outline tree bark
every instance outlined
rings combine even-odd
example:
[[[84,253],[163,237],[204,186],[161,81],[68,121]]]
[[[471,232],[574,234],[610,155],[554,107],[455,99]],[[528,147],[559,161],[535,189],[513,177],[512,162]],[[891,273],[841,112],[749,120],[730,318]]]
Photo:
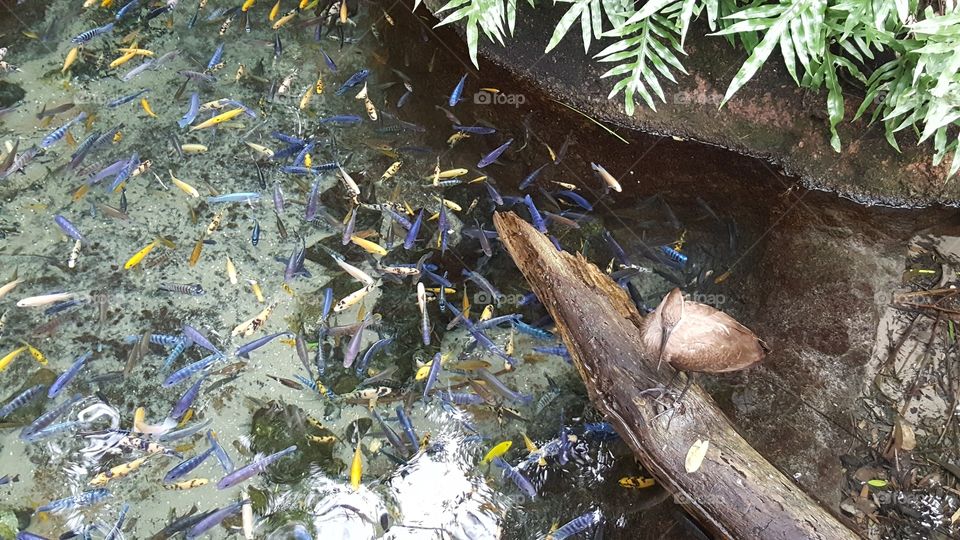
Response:
[[[643,464],[711,534],[723,538],[791,540],[801,538],[839,539],[859,537],[756,452],[737,432],[709,395],[694,384],[684,397],[682,411],[676,412],[667,430],[668,414],[654,420],[658,411],[653,396],[643,396],[640,392],[667,381],[674,371],[665,364],[658,372],[657,363],[646,356],[641,346],[638,311],[625,292],[585,257],[558,251],[547,238],[513,213],[495,213],[494,219],[500,239],[542,303],[550,313],[596,408],[610,421]],[[684,469],[688,449],[699,439],[709,440],[710,448],[699,469],[690,474]]]

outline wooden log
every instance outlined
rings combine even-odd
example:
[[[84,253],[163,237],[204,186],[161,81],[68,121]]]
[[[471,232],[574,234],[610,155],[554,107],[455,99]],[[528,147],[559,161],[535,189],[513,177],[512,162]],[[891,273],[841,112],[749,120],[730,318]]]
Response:
[[[642,395],[642,391],[669,380],[674,371],[664,364],[658,372],[656,364],[642,350],[639,329],[641,316],[625,292],[585,257],[558,251],[548,239],[512,212],[493,216],[501,241],[553,319],[596,408],[610,421],[641,462],[711,534],[723,538],[792,540],[800,538],[839,539],[859,537],[756,452],[737,432],[709,395],[694,384],[684,397],[682,411],[676,413],[667,428],[669,414],[657,418],[656,396]],[[686,473],[685,462],[689,449],[698,439],[709,440],[710,448],[698,471]]]

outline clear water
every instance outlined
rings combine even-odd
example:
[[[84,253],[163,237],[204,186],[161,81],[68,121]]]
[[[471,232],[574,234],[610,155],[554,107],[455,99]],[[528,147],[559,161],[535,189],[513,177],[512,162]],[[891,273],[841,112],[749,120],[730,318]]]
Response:
[[[376,264],[413,263],[426,254],[455,281],[448,301],[459,307],[464,294],[463,267],[483,273],[508,297],[495,314],[520,312],[530,324],[543,316],[542,309],[515,306],[526,285],[496,240],[492,260],[460,229],[481,223],[490,231],[493,205],[482,182],[440,189],[430,184],[435,169],[468,168],[467,180],[495,175],[504,195],[516,195],[518,179],[548,158],[547,148],[521,124],[522,107],[475,104],[472,93],[499,82],[470,75],[464,101],[452,109],[464,124],[491,123],[501,129],[494,135],[476,135],[451,147],[446,140],[453,132],[441,106],[464,71],[429,27],[400,4],[389,6],[390,22],[379,4],[352,5],[342,48],[336,30],[315,40],[312,9],[299,14],[279,31],[283,52],[275,59],[268,3],[258,2],[250,11],[250,33],[240,12],[222,37],[223,11],[238,4],[210,0],[190,28],[197,6],[189,1],[147,23],[141,19],[156,3],[133,10],[112,32],[90,41],[66,75],[60,73],[73,36],[111,21],[120,6],[81,8],[78,2],[52,1],[10,6],[2,16],[0,46],[9,47],[5,60],[17,69],[2,76],[27,92],[16,109],[1,116],[0,142],[4,158],[15,141],[21,153],[83,110],[91,118],[0,184],[0,281],[23,280],[0,301],[4,319],[0,355],[29,342],[47,357],[46,367],[24,352],[1,374],[4,404],[30,385],[49,384],[87,350],[93,358],[56,400],[37,399],[7,417],[0,429],[0,473],[17,479],[1,487],[0,536],[21,527],[47,538],[86,531],[94,537],[107,537],[124,504],[131,505],[121,533],[130,538],[150,538],[177,516],[225,507],[246,491],[252,499],[255,537],[390,538],[534,538],[586,512],[600,509],[604,522],[584,535],[627,537],[663,535],[674,519],[650,512],[667,498],[661,490],[624,490],[616,480],[642,474],[622,443],[584,434],[584,423],[599,421],[574,370],[560,357],[536,353],[532,347],[560,345],[556,340],[538,341],[502,326],[487,333],[524,362],[501,377],[508,386],[533,398],[532,404],[514,405],[494,395],[487,405],[454,407],[420,397],[424,382],[414,379],[418,368],[440,350],[448,360],[436,386],[470,392],[471,372],[456,369],[456,362],[486,360],[494,372],[504,367],[501,359],[469,344],[466,330],[445,330],[453,316],[431,297],[432,344],[422,344],[415,280],[379,280],[375,292],[328,321],[333,327],[355,323],[363,312],[380,317],[362,336],[361,352],[383,336],[396,340],[376,356],[362,377],[340,365],[350,337],[327,338],[324,385],[342,397],[333,399],[282,383],[306,375],[290,339],[274,340],[245,359],[234,356],[239,345],[270,333],[303,331],[314,342],[325,287],[339,300],[361,287],[318,246],[331,248],[371,275],[379,275]],[[195,344],[166,371],[161,368],[169,349],[156,345],[124,375],[133,345],[124,338],[145,333],[179,335],[185,323],[202,330],[226,355],[207,375],[185,428],[207,422],[238,467],[295,443],[300,450],[240,486],[218,491],[214,485],[226,473],[213,456],[184,478],[208,478],[209,484],[180,492],[163,488],[162,477],[181,460],[158,454],[130,474],[106,484],[112,496],[92,506],[55,513],[34,513],[38,505],[82,492],[97,474],[145,455],[138,451],[92,454],[93,434],[112,428],[107,415],[32,444],[19,439],[20,428],[77,393],[85,399],[56,422],[77,420],[89,407],[114,413],[118,429],[132,429],[135,410],[144,406],[147,424],[159,424],[196,377],[166,389],[160,384],[170,373],[208,354]],[[333,171],[320,175],[320,217],[309,223],[303,217],[313,177],[281,173],[292,160],[265,160],[244,142],[283,150],[273,131],[316,141],[313,163],[341,162],[360,186],[362,203],[404,203],[414,210],[438,211],[440,194],[462,209],[450,212],[450,250],[438,251],[436,221],[426,221],[415,248],[403,250],[403,230],[381,211],[359,208],[355,231],[391,249],[383,258],[341,241],[343,219],[353,205]],[[403,438],[394,409],[404,406],[423,445],[405,464],[398,464],[367,403],[349,403],[341,396],[357,390],[360,379],[390,369],[391,395],[372,405]],[[503,458],[515,466],[528,458],[524,434],[540,447],[558,439],[562,426],[577,437],[568,450],[518,469],[538,490],[532,500],[481,458],[497,442],[514,442]],[[257,115],[242,115],[216,128],[191,131],[177,127],[195,91],[203,102],[224,98],[240,101]],[[100,205],[121,206],[120,193],[108,190],[113,175],[77,196],[91,174],[135,152],[152,166],[124,183],[128,220],[112,216]],[[120,48],[135,45],[157,55],[179,50],[177,57],[126,82],[120,78],[144,59],[109,68]],[[580,231],[550,226],[566,247],[585,250],[608,264],[598,222],[586,221]],[[92,152],[77,170],[67,167],[74,142],[122,123],[121,137]],[[16,307],[18,300],[54,292],[75,292],[80,304],[51,315],[42,307]],[[361,68],[371,69],[367,91],[381,118],[371,122],[355,88],[337,97],[333,92]],[[215,84],[184,83],[180,70],[202,71],[219,43],[225,50]],[[85,236],[75,268],[67,266],[73,244],[54,223],[54,214],[65,216]],[[248,337],[231,336],[231,329],[275,303],[267,324]],[[208,448],[202,432],[166,445],[187,459]],[[476,160],[512,136],[516,141],[500,163],[478,172]],[[595,200],[597,184],[550,167],[539,182],[553,191],[547,179],[582,184]],[[300,245],[306,246],[305,275],[284,282],[285,262]],[[258,202],[207,204],[208,195],[250,191],[263,195]],[[209,532],[210,538],[241,534],[242,519],[236,514]],[[472,283],[466,284],[474,320],[491,300]],[[217,211],[224,214],[193,266],[187,262]],[[138,99],[112,109],[106,103],[142,89],[155,117],[149,116]],[[317,120],[342,113],[363,117],[359,126],[332,127]],[[359,440],[363,467],[360,489],[350,487],[350,466]],[[167,239],[130,270],[123,264],[159,235]],[[158,290],[164,284],[200,284],[206,293],[196,296]],[[320,75],[326,88],[301,109],[301,97]],[[179,155],[172,140],[207,146],[206,153]],[[69,101],[77,106],[44,121],[36,113]],[[172,185],[171,174],[200,191],[197,199]],[[396,158],[404,164],[394,179],[378,180]],[[646,278],[644,292],[665,290],[666,280]],[[408,77],[414,93],[400,110],[403,77]],[[279,215],[271,198],[278,184],[286,201]],[[234,261],[240,282],[228,281],[226,257]],[[658,231],[664,244],[677,241],[677,230]],[[334,74],[323,61],[321,46],[338,65]],[[258,301],[248,281],[257,280],[266,301]],[[254,160],[261,160],[267,188],[260,185]],[[258,246],[251,245],[254,224],[262,228]],[[558,151],[565,129],[547,142]],[[325,434],[337,437],[332,444],[309,440]],[[401,128],[396,116],[423,129]],[[275,92],[292,75],[286,96]],[[284,0],[279,17],[295,7]],[[241,63],[248,75],[235,80]],[[194,126],[214,113],[201,112]]]

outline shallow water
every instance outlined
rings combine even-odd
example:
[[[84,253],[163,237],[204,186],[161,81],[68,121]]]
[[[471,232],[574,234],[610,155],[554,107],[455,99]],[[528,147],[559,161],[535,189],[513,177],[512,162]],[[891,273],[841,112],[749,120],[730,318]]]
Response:
[[[547,160],[547,149],[519,123],[518,108],[495,111],[466,99],[453,110],[466,123],[491,122],[502,130],[449,146],[450,124],[434,106],[444,104],[461,74],[441,42],[399,5],[389,8],[404,26],[392,26],[378,5],[352,6],[342,49],[336,31],[316,41],[309,9],[279,30],[283,51],[276,59],[266,3],[251,8],[249,34],[239,12],[222,38],[223,11],[236,6],[211,0],[189,28],[197,8],[182,1],[174,11],[146,22],[147,7],[132,10],[111,33],[92,39],[66,74],[60,73],[73,36],[111,21],[119,7],[79,9],[75,2],[25,3],[4,15],[1,39],[14,70],[3,77],[27,91],[17,108],[3,116],[2,141],[27,149],[83,110],[91,118],[0,184],[2,283],[23,279],[3,300],[2,355],[28,342],[47,356],[44,368],[25,352],[2,373],[7,401],[37,383],[49,384],[87,350],[93,359],[55,400],[38,399],[9,415],[0,434],[0,473],[18,477],[3,487],[4,504],[30,532],[53,538],[71,531],[107,537],[125,503],[131,506],[121,530],[126,537],[147,538],[193,507],[202,512],[229,505],[245,490],[252,498],[256,537],[287,538],[301,533],[326,538],[529,538],[599,507],[608,537],[636,529],[640,514],[618,500],[617,478],[641,474],[624,446],[602,434],[583,433],[585,423],[598,421],[572,368],[559,357],[535,353],[531,347],[560,345],[556,340],[538,341],[504,327],[487,331],[491,339],[525,361],[502,381],[535,401],[516,405],[494,395],[488,405],[455,407],[435,397],[423,401],[416,368],[441,350],[446,360],[436,388],[445,389],[477,376],[456,368],[456,361],[483,359],[500,371],[504,361],[468,344],[468,332],[445,329],[452,312],[431,298],[432,344],[422,344],[415,280],[383,281],[360,303],[329,318],[330,327],[355,323],[364,311],[380,319],[362,335],[361,353],[381,336],[395,338],[361,376],[340,366],[349,336],[325,340],[326,370],[319,380],[341,397],[324,397],[292,379],[307,375],[289,338],[273,341],[244,359],[235,356],[239,345],[269,333],[302,331],[315,342],[324,289],[332,286],[336,301],[361,287],[318,246],[330,248],[375,277],[378,264],[414,263],[425,253],[456,282],[449,302],[460,307],[464,295],[461,268],[482,272],[508,296],[496,314],[508,314],[526,287],[500,247],[487,261],[477,241],[459,234],[478,220],[490,231],[492,203],[481,182],[441,190],[430,184],[434,169],[471,168],[466,180],[478,177],[477,159],[512,136],[518,140],[502,161],[483,171],[513,195],[522,159]],[[132,428],[136,408],[144,407],[146,424],[159,424],[196,377],[165,389],[160,383],[172,372],[209,354],[195,344],[164,371],[168,348],[155,344],[123,374],[136,338],[145,332],[178,336],[186,323],[203,332],[226,355],[209,369],[185,428],[209,424],[199,434],[163,445],[189,459],[208,448],[202,433],[211,428],[238,467],[293,444],[298,451],[239,487],[219,490],[214,485],[226,472],[213,456],[185,478],[208,478],[209,484],[184,491],[165,490],[161,479],[180,459],[156,454],[130,475],[107,482],[112,496],[88,507],[53,513],[33,513],[39,505],[84,491],[97,474],[145,455],[138,451],[86,452],[105,431]],[[450,212],[450,250],[439,253],[436,222],[427,221],[413,250],[402,249],[404,232],[380,211],[359,208],[355,230],[391,250],[382,258],[341,242],[343,216],[353,207],[334,171],[318,174],[320,213],[311,223],[303,219],[313,177],[285,174],[279,169],[294,159],[268,160],[243,143],[252,142],[279,151],[286,145],[270,135],[275,131],[316,141],[313,164],[339,161],[361,186],[363,203],[403,202],[430,215],[439,209],[439,193],[462,209]],[[381,384],[393,392],[374,407],[403,438],[395,409],[405,405],[422,448],[400,466],[365,402],[347,403],[341,395],[356,391],[360,379],[396,367],[395,373]],[[538,489],[533,501],[482,458],[497,442],[514,441],[504,458],[515,466],[528,458],[522,435],[542,447],[562,435],[573,441],[542,467],[534,460],[519,469]],[[77,421],[88,407],[113,414],[33,442],[20,439],[21,427],[77,393],[84,400],[56,422]],[[191,131],[177,127],[195,91],[201,103],[230,97],[253,110],[215,128]],[[121,192],[108,189],[114,175],[78,194],[93,173],[136,152],[152,166],[123,184],[127,218],[116,218],[99,205],[121,206]],[[126,82],[120,78],[143,60],[138,57],[116,68],[108,67],[119,47],[135,45],[156,55],[179,50],[177,57]],[[77,141],[120,124],[121,136],[90,153],[76,170],[67,166]],[[211,86],[190,82],[178,97],[183,70],[202,71],[219,43],[224,43],[223,65]],[[339,97],[333,92],[360,68],[369,68],[368,91],[381,120],[371,122],[355,87]],[[78,303],[51,314],[42,307],[16,307],[18,300],[55,291],[75,293]],[[73,244],[53,221],[56,214],[66,217],[84,235],[76,266],[67,266]],[[276,305],[262,329],[246,337],[231,335],[231,330],[269,305]],[[586,221],[582,231],[556,235],[572,245],[601,242],[598,225]],[[251,191],[261,193],[261,200],[209,205],[207,195]],[[304,245],[306,276],[284,280],[286,260]],[[350,466],[359,440],[362,454],[363,481],[356,491],[350,484]],[[359,126],[330,127],[317,119],[342,114],[362,116]],[[215,538],[237,533],[242,524],[238,513],[210,532]],[[205,293],[197,296],[159,290],[162,284],[199,284]],[[195,264],[188,263],[209,222],[223,212]],[[148,115],[139,98],[115,108],[106,103],[141,90],[156,118]],[[491,299],[470,282],[474,320]],[[123,264],[160,235],[165,239],[130,270]],[[301,109],[301,97],[320,75],[326,88]],[[42,122],[36,113],[68,101],[76,106]],[[404,164],[394,179],[377,180],[394,160],[395,151]],[[208,152],[179,155],[175,144],[204,144]],[[172,185],[171,174],[199,190],[197,199]],[[402,110],[396,106],[408,76],[414,92]],[[653,487],[637,497],[659,503],[665,498]],[[580,182],[550,168],[541,178]],[[286,200],[280,212],[271,199],[278,184]],[[538,308],[522,308],[527,323],[543,316]],[[232,285],[226,271],[229,256],[240,278]],[[322,61],[320,46],[336,61],[335,73]],[[258,301],[248,280],[257,280],[266,300]],[[261,187],[254,160],[260,160],[267,182]],[[470,77],[466,92],[489,85]],[[293,74],[286,96],[275,92]],[[262,234],[252,246],[251,233],[258,222]],[[201,112],[194,125],[221,111]],[[403,128],[388,112],[416,125]],[[335,435],[332,443],[309,438]],[[235,80],[241,63],[248,75]]]
[[[93,359],[56,400],[35,400],[0,423],[0,475],[20,476],[0,489],[0,538],[13,509],[22,528],[51,538],[100,524],[93,537],[106,537],[125,503],[131,505],[122,534],[147,539],[193,508],[199,513],[232,504],[245,490],[251,498],[256,538],[537,538],[580,515],[599,509],[603,522],[579,537],[629,538],[694,537],[700,532],[660,487],[624,488],[620,478],[646,476],[623,443],[586,428],[598,418],[574,369],[560,357],[533,350],[560,345],[556,339],[538,340],[502,325],[485,333],[522,362],[509,373],[500,358],[474,345],[462,326],[446,330],[454,315],[430,292],[431,344],[423,345],[415,279],[383,277],[380,264],[415,263],[424,255],[454,282],[448,302],[459,309],[466,293],[475,322],[492,296],[461,276],[463,268],[479,272],[506,295],[494,314],[522,313],[524,321],[551,328],[540,307],[516,305],[528,287],[495,239],[490,259],[464,228],[493,229],[490,184],[525,218],[529,211],[509,199],[529,192],[539,209],[578,218],[579,230],[551,221],[548,229],[565,250],[582,252],[602,268],[621,269],[603,232],[610,231],[637,269],[630,281],[645,304],[654,304],[673,285],[740,318],[775,346],[771,361],[756,370],[704,382],[755,445],[822,501],[838,496],[836,461],[831,444],[838,445],[835,426],[816,424],[833,406],[853,408],[865,359],[845,330],[863,305],[886,304],[884,270],[900,267],[910,236],[941,218],[881,210],[866,211],[827,194],[805,192],[758,161],[671,138],[627,134],[625,142],[486,64],[479,73],[466,64],[463,44],[402,4],[351,4],[342,49],[336,31],[315,40],[312,8],[279,29],[283,52],[275,59],[269,2],[251,8],[249,34],[239,12],[222,37],[223,11],[239,4],[210,0],[190,28],[197,6],[183,1],[172,13],[144,22],[147,6],[121,20],[113,32],[92,40],[67,75],[60,73],[72,36],[111,21],[119,7],[82,9],[66,1],[26,2],[0,16],[0,46],[10,48],[4,60],[19,69],[0,76],[27,91],[16,109],[1,116],[0,144],[28,149],[83,110],[95,120],[69,130],[77,142],[123,122],[122,137],[93,151],[76,171],[67,166],[75,146],[62,139],[0,185],[0,285],[23,278],[0,302],[4,317],[0,356],[27,341],[47,355],[44,369],[26,352],[0,373],[5,403],[33,384],[49,384],[88,349]],[[299,450],[236,488],[216,489],[225,471],[213,456],[185,478],[209,478],[209,484],[180,492],[164,489],[163,478],[181,459],[155,454],[131,475],[108,482],[111,497],[84,509],[35,514],[38,505],[81,492],[97,474],[145,455],[139,451],[90,456],[91,434],[112,427],[106,417],[30,444],[20,439],[21,427],[77,393],[86,398],[59,421],[73,421],[98,402],[115,411],[119,429],[131,429],[137,407],[144,407],[146,424],[160,424],[197,376],[166,389],[160,385],[170,373],[209,354],[196,344],[164,371],[168,347],[156,345],[124,375],[133,346],[126,338],[147,332],[178,336],[186,323],[202,331],[225,355],[206,375],[186,428],[205,426],[198,435],[164,444],[188,459],[206,450],[205,429],[212,429],[237,467],[295,444]],[[363,301],[328,319],[331,327],[350,325],[372,313],[378,320],[363,333],[359,355],[380,338],[394,339],[361,374],[341,366],[350,335],[324,338],[325,369],[319,380],[338,397],[322,396],[295,378],[308,376],[291,339],[280,338],[240,359],[235,351],[246,342],[277,332],[305,332],[312,371],[324,290],[331,287],[336,302],[362,286],[336,264],[323,248],[332,249],[380,281]],[[360,206],[354,230],[390,251],[382,257],[340,240],[352,203],[335,171],[318,174],[319,210],[313,222],[304,217],[314,177],[281,172],[295,157],[267,160],[244,142],[283,150],[273,131],[314,141],[313,164],[339,161],[360,186],[362,204],[403,203],[427,216],[415,247],[403,249],[405,231],[380,210]],[[439,351],[446,357],[435,389],[485,393],[462,362],[486,361],[509,387],[534,399],[517,404],[494,394],[486,405],[449,405],[436,395],[425,401],[416,372]],[[364,378],[394,369],[379,385],[392,389],[373,409],[406,441],[395,410],[401,405],[411,419],[418,451],[393,447],[363,400],[346,400]],[[77,196],[91,174],[135,152],[152,167],[124,183],[128,220],[114,217],[100,205],[120,206],[121,194],[108,190],[112,175]],[[217,127],[193,131],[177,126],[195,91],[202,103],[225,97],[252,109]],[[176,49],[178,57],[127,82],[120,78],[143,60],[107,67],[132,42],[161,56]],[[482,458],[495,444],[509,440],[513,445],[504,455],[537,489],[533,500]],[[57,291],[77,292],[80,304],[55,314],[15,305],[21,299]],[[337,97],[335,91],[360,68],[369,68],[368,93],[380,117],[371,121],[356,87]],[[202,71],[220,42],[225,51],[213,85],[183,84],[182,70]],[[466,124],[498,128],[450,145],[451,125],[440,105]],[[74,244],[53,221],[60,213],[85,235],[75,269],[66,265]],[[440,196],[461,208],[449,211],[449,249],[440,253],[436,219]],[[805,393],[815,409],[784,414],[780,384]],[[465,180],[488,179],[439,189],[431,180],[439,170],[466,168]],[[597,161],[619,178],[624,193],[607,192],[589,169]],[[231,336],[234,327],[276,304],[264,326],[248,336]],[[207,195],[257,191],[260,200],[211,205]],[[553,158],[571,140],[561,163],[545,167],[531,189],[519,191],[521,179]],[[573,183],[594,208],[588,212],[554,195]],[[284,279],[287,260],[303,245],[306,275]],[[137,100],[112,109],[106,103],[141,90],[157,117],[150,117]],[[495,164],[478,170],[477,160],[512,137],[514,143]],[[212,538],[242,534],[239,514],[211,531]],[[159,291],[161,284],[199,284],[205,292],[198,296]],[[224,213],[193,266],[190,256],[218,211]],[[522,436],[551,451],[543,467],[529,456]],[[351,487],[350,468],[359,441],[363,468],[359,490]],[[123,264],[160,235],[166,239],[130,270]],[[362,117],[360,124],[334,128],[318,120],[346,114]],[[662,256],[661,246],[678,247],[688,259],[683,268]],[[68,101],[77,106],[43,122],[36,113]],[[448,95],[466,72],[465,98],[451,108]],[[321,76],[325,89],[301,109],[302,96]],[[206,144],[207,153],[179,155],[175,145]],[[173,185],[170,174],[199,190],[197,199]],[[850,302],[851,291],[876,291],[866,303]],[[840,295],[826,314],[821,287]],[[404,163],[393,179],[379,179],[397,159]],[[229,282],[226,257],[237,266],[238,284]],[[272,200],[278,184],[286,200],[280,213]],[[257,280],[265,299],[259,302],[248,280]],[[325,64],[321,47],[338,65],[335,73]],[[250,242],[255,223],[262,230],[257,246]],[[499,95],[474,96],[482,88],[497,88]],[[405,80],[414,90],[401,108]],[[286,95],[276,90],[293,73]],[[283,2],[278,18],[295,7]],[[194,126],[215,113],[201,112]],[[255,160],[266,176],[261,187]]]

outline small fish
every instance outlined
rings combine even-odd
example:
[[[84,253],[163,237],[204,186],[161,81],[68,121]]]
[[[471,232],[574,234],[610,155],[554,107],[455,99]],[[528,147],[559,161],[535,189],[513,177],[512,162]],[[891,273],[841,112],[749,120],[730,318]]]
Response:
[[[48,398],[55,398],[80,371],[92,355],[92,351],[87,351],[76,359],[74,363],[64,372],[59,376],[51,386],[47,394]]]
[[[609,188],[617,192],[622,192],[622,188],[619,182],[605,169],[601,165],[591,162],[591,168],[604,182]]]
[[[465,84],[468,74],[465,73],[459,81],[449,96],[448,105],[452,107],[456,106],[461,99]],[[455,122],[453,123],[459,124],[459,122]]]
[[[261,458],[223,477],[217,484],[217,489],[222,490],[236,485],[258,474],[265,472],[270,465],[291,454],[297,450],[297,446],[294,445],[278,452]]]
[[[362,472],[361,446],[359,442],[358,442],[352,461],[350,469],[350,482],[354,490],[359,490],[361,484]]]
[[[124,269],[128,270],[134,267],[142,261],[155,247],[158,242],[154,241],[148,244],[143,248],[128,259],[124,265]]]
[[[512,138],[483,157],[477,164],[477,168],[483,168],[491,164],[497,160],[509,147],[513,142]]]
[[[507,440],[496,445],[488,451],[482,460],[482,463],[490,463],[494,458],[499,458],[505,454],[511,448],[513,443],[511,440]]]
[[[71,39],[71,42],[79,45],[87,43],[96,37],[109,32],[113,30],[114,26],[113,21],[103,26],[86,31],[78,35]]]
[[[204,294],[205,292],[203,288],[200,284],[186,284],[164,283],[158,286],[158,290],[167,292],[171,292],[188,295],[199,296]]]
[[[344,94],[348,90],[358,85],[367,79],[370,72],[366,69],[362,69],[355,73],[342,84],[340,88],[336,91],[335,95],[339,96]]]
[[[84,241],[84,237],[72,223],[63,216],[59,214],[55,214],[54,219],[56,223],[65,234],[76,241]]]

